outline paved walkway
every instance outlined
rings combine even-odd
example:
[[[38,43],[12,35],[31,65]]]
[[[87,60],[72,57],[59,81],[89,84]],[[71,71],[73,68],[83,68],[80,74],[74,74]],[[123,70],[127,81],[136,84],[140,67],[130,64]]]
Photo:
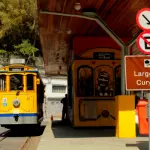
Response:
[[[90,150],[94,149],[95,150],[148,150],[148,137],[138,137],[135,139],[119,139],[115,137],[114,138],[115,133],[114,129],[74,129],[71,127],[61,124],[61,122],[57,120],[51,128],[51,126],[50,122],[47,126],[42,136],[37,150],[84,150],[82,149]]]

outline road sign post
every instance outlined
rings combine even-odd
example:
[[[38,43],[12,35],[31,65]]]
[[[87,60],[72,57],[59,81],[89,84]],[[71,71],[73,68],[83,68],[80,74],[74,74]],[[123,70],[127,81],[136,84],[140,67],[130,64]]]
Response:
[[[142,9],[137,13],[136,18],[137,25],[143,30],[144,30],[144,32],[140,34],[137,40],[137,43],[138,47],[140,50],[141,51],[145,54],[150,54],[150,8],[144,8]],[[150,150],[150,93],[148,93],[148,115],[149,131],[149,150]],[[150,91],[149,88],[150,90],[150,86],[147,90]],[[142,65],[143,63],[144,62],[139,63]],[[150,67],[147,67],[147,71],[148,69]],[[144,70],[143,65],[141,69],[143,68]],[[142,61],[142,58],[141,59]],[[145,68],[145,65],[144,66]],[[150,75],[150,72],[149,73]]]
[[[149,81],[150,75],[150,55],[135,55],[136,56],[132,55],[128,56],[125,56],[125,68],[126,86],[126,90],[131,91],[148,91],[146,90],[150,91],[150,79]],[[150,93],[148,93],[148,115],[149,133],[149,150],[150,150]]]

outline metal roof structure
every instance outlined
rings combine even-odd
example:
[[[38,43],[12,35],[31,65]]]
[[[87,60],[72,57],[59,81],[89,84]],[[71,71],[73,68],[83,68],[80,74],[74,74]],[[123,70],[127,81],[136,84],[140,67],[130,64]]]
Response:
[[[69,51],[72,50],[72,41],[75,36],[110,36],[121,46],[126,45],[133,44],[136,38],[141,31],[136,24],[136,15],[139,10],[146,7],[150,7],[150,0],[105,0],[37,0],[38,4],[39,21],[41,44],[42,46],[45,65],[46,74],[67,74],[66,70],[68,54]],[[134,44],[133,53],[137,54],[138,52],[136,45]],[[130,39],[128,43],[124,43],[121,38],[126,38]]]

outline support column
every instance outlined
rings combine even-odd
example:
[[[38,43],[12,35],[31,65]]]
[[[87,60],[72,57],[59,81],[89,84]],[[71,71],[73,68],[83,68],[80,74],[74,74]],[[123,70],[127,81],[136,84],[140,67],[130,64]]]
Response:
[[[125,90],[126,92],[125,87],[125,59],[124,58],[126,54],[127,48],[125,45],[123,49],[122,47],[121,56],[121,94],[124,95],[125,95]]]
[[[127,51],[126,55],[130,55],[130,50],[132,45],[127,47]],[[126,95],[130,95],[132,93],[130,91],[126,91]],[[126,80],[126,79],[125,78],[125,80]]]

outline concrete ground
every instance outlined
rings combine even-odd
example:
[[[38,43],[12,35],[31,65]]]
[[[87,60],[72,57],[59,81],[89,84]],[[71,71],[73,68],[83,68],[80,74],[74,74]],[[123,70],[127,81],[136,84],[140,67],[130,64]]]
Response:
[[[100,128],[94,129],[74,129],[71,127],[62,123],[61,121],[57,120],[58,121],[54,121],[52,127],[50,122],[49,124],[46,128],[43,135],[42,136],[39,144],[37,150],[50,150],[48,149],[55,150],[79,150],[83,149],[90,150],[94,149],[95,150],[148,150],[148,137],[140,137],[138,134],[136,139],[119,139],[115,137],[115,130],[113,129],[104,129]]]

